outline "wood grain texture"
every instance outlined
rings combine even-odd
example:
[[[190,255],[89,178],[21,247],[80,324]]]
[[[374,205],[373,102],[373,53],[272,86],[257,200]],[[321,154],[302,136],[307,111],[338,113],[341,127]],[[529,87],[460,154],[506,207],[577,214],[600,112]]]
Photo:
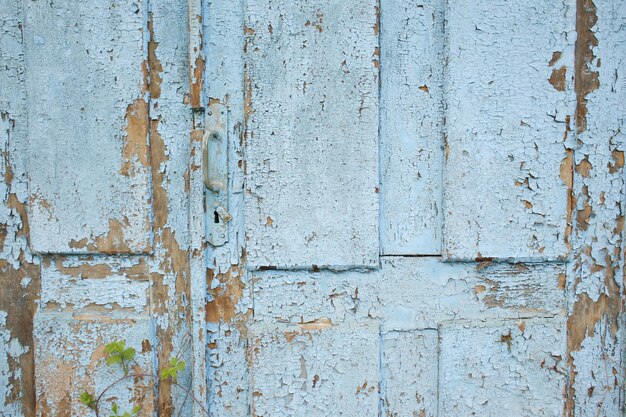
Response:
[[[189,93],[188,64],[188,31],[186,1],[151,0],[149,19],[151,29],[150,38],[150,140],[152,180],[154,237],[154,254],[149,261],[151,288],[151,313],[155,323],[155,347],[158,371],[168,366],[172,355],[177,355],[189,365],[179,379],[179,384],[187,388],[193,381],[192,361],[194,349],[191,320],[190,222],[189,191],[191,150],[189,136],[192,125],[192,111],[185,103],[185,95]],[[191,415],[193,406],[170,381],[164,381],[158,384],[156,414],[162,416]]]
[[[246,85],[250,106],[247,124],[247,171],[245,204],[248,262],[251,267],[309,268],[313,265],[334,267],[377,266],[379,253],[378,234],[378,39],[375,27],[378,21],[376,1],[350,2],[323,0],[300,3],[287,1],[247,0],[246,5]]]
[[[62,0],[53,2],[38,1],[25,3],[26,22],[24,28],[28,120],[31,235],[33,250],[42,253],[147,253],[151,251],[151,196],[148,142],[147,45],[147,1],[130,1],[77,2]]]
[[[72,257],[43,258],[41,269],[41,283],[40,306],[47,311],[70,311],[74,312],[89,311],[97,311],[123,315],[141,314],[149,311],[149,270],[145,258],[137,257],[103,257],[96,259],[84,259]]]
[[[562,162],[568,158],[567,123],[574,112],[574,97],[571,82],[573,63],[572,49],[575,38],[575,0],[555,0],[530,4],[520,1],[479,2],[460,0],[447,3],[445,91],[446,111],[446,159],[444,173],[444,254],[449,260],[472,260],[476,258],[493,258],[541,261],[567,258],[566,234],[570,176],[561,176]]]
[[[188,42],[188,46],[189,80],[190,84],[189,89],[189,103],[192,108],[197,109],[201,109],[205,107],[204,83],[205,56],[203,52],[203,28],[204,24],[203,19],[203,0],[188,0],[187,4],[188,8],[188,25],[189,29]]]
[[[388,0],[381,2],[380,60],[381,64],[380,116],[381,178],[381,253],[385,255],[441,254],[442,199],[443,131],[444,4],[443,0],[419,1]]]

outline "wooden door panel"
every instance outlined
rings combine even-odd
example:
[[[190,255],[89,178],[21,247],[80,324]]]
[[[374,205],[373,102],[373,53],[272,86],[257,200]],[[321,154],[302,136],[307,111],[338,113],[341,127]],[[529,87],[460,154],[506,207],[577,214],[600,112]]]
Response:
[[[267,266],[285,268],[376,266],[378,262],[378,66],[377,1],[351,2],[321,0],[297,4],[287,1],[247,0],[246,5],[245,85],[247,126],[245,219],[246,223],[248,263],[252,268]]]
[[[32,249],[37,253],[149,253],[151,249],[151,195],[148,135],[147,56],[147,1],[122,1],[82,2],[62,0],[53,2],[33,1],[25,3],[25,24],[24,31],[28,126],[28,175],[31,198],[29,202]]]
[[[445,92],[446,110],[445,120],[446,142],[444,178],[444,255],[451,260],[472,260],[476,258],[496,258],[541,261],[567,258],[568,253],[568,212],[571,183],[570,155],[571,139],[568,134],[575,109],[574,91],[572,87],[575,16],[575,2],[571,0],[552,0],[531,5],[506,1],[482,2],[459,0],[447,4]]]
[[[381,217],[380,221],[381,239],[381,255],[436,255],[441,253],[442,200],[443,134],[444,0],[420,1],[390,0],[383,3],[380,18],[383,29],[380,33],[381,54],[380,117],[381,191],[380,195]]]
[[[439,330],[439,414],[445,416],[495,416],[506,415],[523,417],[560,416],[564,407],[564,391],[566,382],[565,335],[565,321],[563,315],[553,318],[479,322],[466,322],[444,323]]]
[[[296,415],[319,416],[378,416],[378,395],[380,338],[377,323],[344,323],[337,326],[323,320],[319,322],[300,325],[253,325],[250,339],[251,361],[251,383],[252,401],[251,416],[292,416]]]
[[[149,297],[149,270],[147,260],[141,257],[111,257],[87,258],[65,257],[44,258],[41,267],[41,282],[40,305],[50,312],[82,312],[90,310],[121,314],[135,314],[148,313],[150,308]]]

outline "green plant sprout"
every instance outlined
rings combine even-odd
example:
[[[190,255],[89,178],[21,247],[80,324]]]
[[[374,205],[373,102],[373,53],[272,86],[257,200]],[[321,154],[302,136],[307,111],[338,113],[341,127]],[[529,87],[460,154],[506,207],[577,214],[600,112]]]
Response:
[[[170,377],[172,378],[174,382],[177,382],[178,377],[178,373],[183,371],[185,367],[185,362],[180,360],[176,357],[172,357],[170,360],[170,366],[165,368],[161,370],[160,378],[162,381]]]
[[[191,385],[186,388],[178,384],[179,375],[184,371],[186,364],[176,356],[172,356],[169,361],[169,365],[162,368],[159,375],[147,373],[129,373],[131,365],[135,358],[136,350],[131,347],[126,347],[126,342],[123,340],[117,340],[105,345],[105,351],[107,355],[106,360],[107,365],[112,366],[120,365],[124,375],[107,386],[97,397],[93,394],[84,389],[80,396],[80,402],[87,407],[94,411],[96,417],[100,417],[99,410],[99,405],[105,393],[118,384],[126,380],[141,378],[152,379],[154,382],[170,380],[173,385],[185,390],[186,394],[182,405],[187,401],[188,396],[199,405],[204,415],[209,416],[208,412],[193,394],[190,395]],[[111,408],[112,413],[109,417],[138,417],[141,408],[138,406],[133,407],[131,411],[120,414],[118,403],[113,402]]]
[[[96,403],[96,401],[92,394],[88,393],[87,391],[83,391],[81,394],[80,399],[81,403],[91,409],[95,409]]]
[[[133,360],[136,352],[134,348],[126,348],[126,344],[125,341],[115,341],[110,343],[105,346],[105,351],[108,355],[106,360],[109,365],[120,363],[124,372],[124,376],[128,375],[128,366],[129,362]]]

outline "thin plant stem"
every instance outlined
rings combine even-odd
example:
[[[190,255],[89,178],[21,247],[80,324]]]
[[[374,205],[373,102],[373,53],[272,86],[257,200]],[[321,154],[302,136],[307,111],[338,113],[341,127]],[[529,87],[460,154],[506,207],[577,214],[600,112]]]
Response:
[[[98,396],[94,404],[94,410],[97,417],[99,417],[99,413],[98,406],[99,408],[99,403],[105,393],[114,386],[123,381],[130,378],[154,378],[154,375],[150,374],[133,374],[129,375],[126,375],[113,382],[106,387]]]
[[[106,392],[114,386],[123,381],[132,378],[151,378],[155,380],[158,380],[157,376],[152,374],[130,374],[122,377],[113,382],[106,387],[98,396],[94,404],[94,409],[96,417],[99,417],[99,403]],[[191,384],[187,387],[183,386],[172,379],[171,384],[186,391],[185,397],[181,406],[185,404],[190,394],[193,402],[195,402],[206,416],[210,416],[209,415],[208,411],[204,408],[203,404],[199,401],[191,391]],[[182,409],[182,407],[178,414],[179,416]]]

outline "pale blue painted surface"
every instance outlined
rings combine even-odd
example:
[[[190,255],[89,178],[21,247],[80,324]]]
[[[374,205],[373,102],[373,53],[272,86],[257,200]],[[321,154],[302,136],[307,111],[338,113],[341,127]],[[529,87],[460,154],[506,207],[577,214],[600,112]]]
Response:
[[[103,388],[116,376],[102,369],[102,358],[92,354],[113,334],[120,334],[142,353],[141,366],[148,370],[157,367],[159,349],[181,350],[190,367],[181,382],[190,385],[201,406],[175,395],[173,409],[194,416],[205,406],[216,416],[322,415],[455,416],[555,416],[565,409],[577,416],[618,416],[623,402],[613,369],[620,375],[623,325],[618,299],[623,292],[624,141],[626,1],[597,0],[593,9],[568,0],[542,2],[439,0],[421,2],[312,0],[304,2],[258,0],[111,2],[98,8],[72,7],[67,1],[21,3],[14,0],[0,4],[0,133],[3,206],[3,286],[24,299],[38,294],[32,342],[22,343],[8,314],[22,314],[0,296],[0,414],[25,415],[28,408],[10,394],[30,377],[18,360],[34,353],[38,415],[58,415],[69,400],[72,415],[89,415],[77,402],[81,383]],[[228,242],[216,248],[206,244],[205,198],[199,150],[207,114],[189,107],[189,56],[205,57],[203,101],[226,106],[228,151]],[[148,103],[150,152],[130,161],[136,175],[123,176],[123,134],[128,127],[126,109],[138,98]],[[70,246],[109,233],[115,219],[121,221],[128,245],[123,254]],[[583,93],[575,71],[598,75],[598,88]],[[585,21],[598,39],[585,57]],[[34,256],[29,251],[22,211],[27,205]],[[583,102],[587,109],[585,130],[574,114]],[[150,38],[152,71],[143,85]],[[11,281],[22,268],[40,272]],[[60,34],[95,46],[62,41]],[[115,395],[130,397],[131,385]],[[58,346],[68,346],[67,361]],[[68,381],[69,391],[55,381]],[[55,25],[66,20],[78,26]],[[51,8],[53,17],[38,12]]]

